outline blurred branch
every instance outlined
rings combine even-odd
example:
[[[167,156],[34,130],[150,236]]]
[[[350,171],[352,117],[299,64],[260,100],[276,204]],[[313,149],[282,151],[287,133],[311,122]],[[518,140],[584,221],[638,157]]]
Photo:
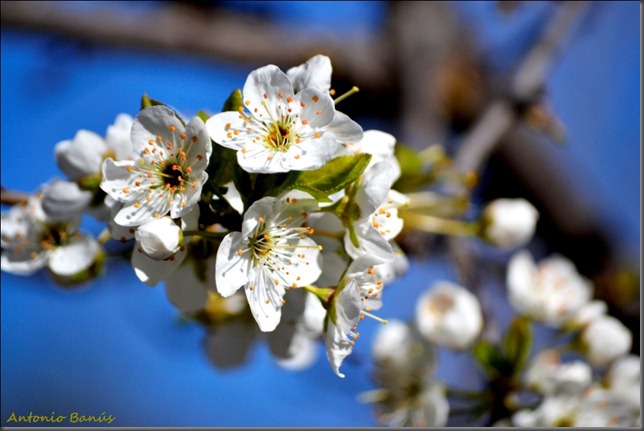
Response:
[[[1,187],[0,198],[0,203],[8,205],[12,205],[24,203],[28,202],[29,195],[25,193],[18,192],[6,189],[5,187]]]
[[[587,6],[586,2],[563,2],[557,12],[546,26],[542,36],[528,53],[510,81],[510,87],[505,94],[497,97],[490,102],[478,122],[459,144],[455,157],[455,169],[462,172],[482,172],[490,156],[505,135],[521,121],[521,111],[517,108],[523,105],[537,102],[556,58],[561,52],[566,41],[570,39],[572,30]],[[486,327],[486,336],[493,340],[498,340],[500,335],[498,325],[488,299],[484,294],[477,270],[476,258],[472,252],[470,244],[460,238],[450,238],[450,250],[457,265],[462,282],[473,290],[481,300]],[[515,143],[514,148],[516,152],[525,151],[526,146]],[[566,188],[561,184],[556,184],[561,191]],[[526,166],[533,163],[529,161],[522,160]],[[459,192],[467,193],[466,189]],[[544,165],[538,165],[541,170]]]
[[[77,9],[57,2],[31,1],[14,2],[2,1],[1,6],[1,24],[52,32],[95,43],[106,43],[134,48],[142,48],[189,52],[204,55],[210,58],[255,64],[275,64],[289,67],[303,62],[314,54],[323,53],[331,57],[335,68],[342,69],[359,87],[377,87],[386,80],[390,69],[385,65],[391,46],[385,37],[373,37],[364,39],[342,38],[336,35],[311,34],[296,28],[287,29],[264,19],[214,8],[209,11],[172,2],[162,2],[161,6],[124,15],[122,7],[106,2],[92,9]]]

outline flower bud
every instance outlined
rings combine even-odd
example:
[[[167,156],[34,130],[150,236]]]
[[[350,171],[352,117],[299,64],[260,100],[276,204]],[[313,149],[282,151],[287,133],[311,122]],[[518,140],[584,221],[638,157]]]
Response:
[[[628,353],[632,345],[632,335],[629,329],[622,324],[619,320],[611,316],[605,315],[592,321],[585,327],[580,336],[580,341],[583,351],[591,364],[596,367],[603,367],[607,365],[617,358]]]
[[[416,308],[416,324],[419,332],[431,342],[453,349],[465,349],[479,336],[483,326],[483,319],[479,301],[473,294],[463,287],[447,281],[442,281],[437,283],[418,300]]]
[[[484,210],[481,220],[481,226],[479,234],[485,240],[497,246],[507,248],[523,246],[528,243],[534,234],[539,214],[535,207],[527,201],[523,199],[496,199],[487,205]]]
[[[170,217],[162,217],[139,226],[135,233],[135,237],[145,254],[156,260],[163,260],[168,258],[178,251],[183,242],[183,237],[181,229]]]

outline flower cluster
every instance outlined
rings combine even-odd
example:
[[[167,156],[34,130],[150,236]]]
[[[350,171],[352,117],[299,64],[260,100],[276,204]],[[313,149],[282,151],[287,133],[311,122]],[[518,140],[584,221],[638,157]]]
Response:
[[[448,171],[452,161],[438,144],[417,153],[383,130],[365,130],[335,105],[357,91],[356,87],[337,98],[331,86],[331,59],[320,54],[285,72],[271,64],[250,72],[242,88],[234,90],[217,113],[199,112],[189,118],[144,94],[137,115],[119,114],[103,136],[85,129],[55,146],[55,160],[66,177],[52,179],[26,200],[2,213],[1,270],[25,276],[46,268],[57,283],[72,287],[101,275],[106,256],[127,257],[138,280],[152,288],[162,283],[168,299],[184,317],[205,327],[204,351],[216,367],[232,367],[244,361],[254,340],[265,339],[278,365],[297,370],[313,364],[322,345],[331,369],[337,376],[359,337],[358,327],[366,316],[387,325],[379,326],[373,346],[375,388],[361,397],[375,406],[379,423],[391,426],[445,426],[450,416],[464,410],[477,419],[486,410],[496,425],[535,426],[579,425],[626,426],[640,425],[638,357],[631,354],[632,334],[620,320],[608,314],[608,304],[594,298],[593,285],[566,257],[554,254],[536,264],[527,247],[535,233],[540,212],[525,199],[496,199],[478,207],[470,201],[468,191],[475,182],[473,174]],[[385,287],[407,272],[409,261],[398,241],[400,233],[408,229],[472,239],[507,252],[507,302],[517,316],[495,339],[476,286],[445,280],[435,281],[418,297],[411,321],[380,318],[386,296],[399,293]],[[437,365],[441,348],[468,354],[486,379],[486,387],[458,391],[437,379]],[[537,324],[558,335],[551,345],[533,351],[532,330]],[[85,213],[106,224],[97,240],[80,228]],[[454,183],[465,193],[455,195],[440,188]]]

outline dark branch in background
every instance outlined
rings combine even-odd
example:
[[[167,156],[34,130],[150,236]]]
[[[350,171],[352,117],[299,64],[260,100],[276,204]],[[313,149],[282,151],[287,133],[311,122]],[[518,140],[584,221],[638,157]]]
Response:
[[[333,60],[334,67],[353,79],[355,85],[367,88],[376,88],[388,79],[389,68],[385,65],[390,48],[387,39],[374,37],[363,40],[347,39],[332,35],[313,35],[295,28],[287,29],[260,18],[217,8],[200,8],[175,2],[166,2],[161,6],[130,14],[122,14],[122,8],[106,2],[89,10],[66,7],[55,2],[35,1],[14,2],[2,1],[1,6],[1,21],[4,25],[51,32],[93,43],[117,45],[135,49],[145,49],[192,53],[215,59],[259,65],[275,64],[281,67],[290,67],[300,63],[317,53],[328,54]]]
[[[0,199],[0,203],[8,205],[13,205],[27,203],[29,196],[28,194],[14,191],[6,189],[5,187],[1,187]]]

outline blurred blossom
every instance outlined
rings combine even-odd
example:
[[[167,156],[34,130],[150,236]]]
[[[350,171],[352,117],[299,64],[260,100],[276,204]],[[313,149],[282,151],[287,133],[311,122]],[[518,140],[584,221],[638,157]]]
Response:
[[[580,342],[582,351],[586,356],[592,365],[598,367],[604,367],[617,358],[628,353],[632,345],[632,335],[629,329],[625,326],[616,318],[608,315],[603,315],[589,323],[582,331],[580,337]]]
[[[548,349],[544,349],[535,356],[525,373],[524,380],[527,386],[538,391],[543,395],[566,394],[577,394],[590,385],[592,381],[592,370],[589,364],[582,361],[575,361],[567,363],[562,363],[560,356],[555,350]]]
[[[1,270],[20,275],[29,275],[43,268],[47,267],[61,284],[77,284],[95,276],[100,269],[103,259],[103,250],[94,238],[81,234],[78,229],[80,224],[80,214],[72,214],[65,220],[50,220],[42,209],[42,195],[49,192],[50,184],[46,184],[24,204],[18,204],[2,214],[1,233],[2,252],[1,259]]]
[[[439,345],[460,350],[468,348],[481,332],[483,325],[483,318],[481,309],[478,299],[469,291],[463,287],[447,281],[439,281],[420,297],[416,306],[416,324],[420,333],[430,341]]]
[[[396,139],[392,134],[377,130],[366,130],[361,140],[354,142],[344,142],[337,151],[336,156],[343,155],[352,155],[366,153],[373,155],[367,169],[379,162],[384,161],[390,164],[393,170],[393,175],[394,181],[400,177],[401,171],[399,162],[395,155],[394,148],[396,143]]]
[[[539,214],[535,207],[524,199],[497,199],[486,205],[481,218],[480,236],[484,239],[497,246],[507,248],[523,246],[531,240],[534,234]]]
[[[573,263],[563,256],[554,255],[540,262],[537,267],[531,255],[528,251],[524,250],[515,254],[508,263],[507,284],[510,303],[517,312],[553,327],[559,327],[590,300],[593,288],[592,283],[578,273]]]
[[[522,427],[615,427],[636,426],[639,419],[639,412],[635,412],[607,391],[595,385],[576,395],[554,395],[545,397],[537,408],[533,410],[521,410],[513,415],[512,421],[515,426]]]
[[[637,411],[639,417],[641,394],[641,360],[639,355],[630,354],[618,358],[612,363],[604,376],[604,383],[613,396],[625,404],[630,406]]]

